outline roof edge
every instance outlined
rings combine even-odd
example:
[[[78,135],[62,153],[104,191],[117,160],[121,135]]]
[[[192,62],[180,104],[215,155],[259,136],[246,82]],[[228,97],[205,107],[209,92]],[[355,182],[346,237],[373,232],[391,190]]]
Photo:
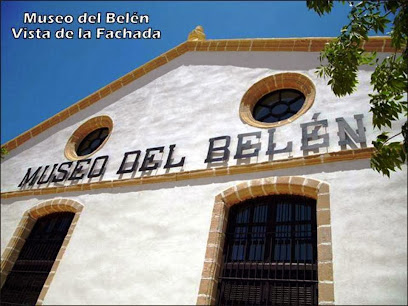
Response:
[[[210,52],[215,51],[219,52],[226,51],[261,51],[318,52],[322,51],[326,43],[335,38],[332,37],[303,37],[301,38],[267,38],[245,39],[221,39],[194,41],[186,41],[133,70],[63,110],[9,141],[0,146],[10,152],[32,138],[47,130],[57,124],[65,120],[76,113],[88,107],[137,79],[167,63],[187,52],[208,51]],[[396,50],[391,45],[391,38],[388,36],[371,36],[369,40],[364,42],[362,47],[367,51],[388,52],[393,52]]]

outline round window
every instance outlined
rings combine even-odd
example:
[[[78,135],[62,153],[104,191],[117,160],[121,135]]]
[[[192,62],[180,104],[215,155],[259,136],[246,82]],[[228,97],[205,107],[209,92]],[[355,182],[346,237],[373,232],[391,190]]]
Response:
[[[313,82],[306,76],[302,74],[293,72],[287,72],[269,76],[252,85],[246,92],[241,101],[239,112],[240,117],[242,121],[252,126],[260,128],[272,128],[288,124],[292,122],[308,111],[313,104],[316,92]]]
[[[108,135],[109,133],[109,129],[107,128],[101,128],[92,132],[85,137],[81,142],[78,147],[76,152],[78,156],[84,156],[90,154],[99,148]]]
[[[305,101],[305,98],[304,94],[297,90],[291,89],[284,89],[275,91],[268,94],[261,98],[256,104],[253,110],[253,116],[256,121],[271,123],[281,121],[289,118],[296,114],[302,107]]]
[[[71,136],[66,145],[65,150],[65,155],[68,159],[73,161],[87,158],[95,153],[102,148],[108,139],[112,131],[113,127],[113,121],[109,116],[103,115],[91,119],[82,124]]]

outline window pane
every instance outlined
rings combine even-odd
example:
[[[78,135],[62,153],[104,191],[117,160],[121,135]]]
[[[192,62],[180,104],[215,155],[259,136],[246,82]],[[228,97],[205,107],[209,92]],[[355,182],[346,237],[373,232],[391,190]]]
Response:
[[[288,119],[297,113],[302,107],[305,101],[305,97],[302,92],[292,89],[281,89],[268,94],[262,97],[255,105],[252,112],[254,119],[261,122],[270,123],[276,122]]]
[[[270,113],[269,109],[263,106],[257,106],[254,110],[254,111],[253,115],[255,119],[259,120],[264,117]]]
[[[19,255],[1,290],[1,299],[2,305],[20,304],[25,304],[34,305],[36,302],[50,271],[68,230],[75,213],[65,212],[63,213],[54,213],[38,219],[24,245],[21,250]],[[61,229],[61,224],[65,225]]]
[[[292,304],[317,305],[316,210],[315,201],[304,197],[288,195],[277,195],[279,196],[262,197],[246,201],[230,208],[226,239],[224,250],[231,255],[226,256],[222,266],[218,287],[219,305],[254,304],[273,305]]]
[[[109,134],[109,129],[107,128],[101,128],[96,130],[95,130],[88,134],[81,142],[78,146],[76,152],[78,156],[82,156],[87,155],[93,152],[100,147],[100,146]]]

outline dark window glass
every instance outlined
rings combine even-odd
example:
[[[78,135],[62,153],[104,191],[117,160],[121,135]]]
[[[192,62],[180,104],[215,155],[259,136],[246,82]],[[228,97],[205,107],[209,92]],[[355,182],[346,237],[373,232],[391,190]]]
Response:
[[[275,91],[266,95],[259,100],[255,106],[253,112],[254,119],[262,122],[271,123],[281,121],[289,118],[297,113],[301,109],[303,105],[305,100],[305,96],[299,91],[291,89],[284,89]]]
[[[75,214],[70,212],[64,212],[62,213],[55,213],[47,215],[37,220],[18,257],[1,290],[1,305],[35,305],[41,291],[63,242],[73,218]]]
[[[101,128],[96,130],[95,130],[86,136],[81,142],[78,147],[76,151],[78,156],[84,156],[90,154],[96,150],[103,142],[107,137],[109,134],[109,129],[107,128]]]
[[[250,304],[263,305],[317,305],[317,262],[316,213],[315,200],[304,197],[287,195],[276,195],[278,196],[262,197],[249,200],[234,206],[230,209],[222,267],[220,274],[219,284],[218,305],[246,305]]]

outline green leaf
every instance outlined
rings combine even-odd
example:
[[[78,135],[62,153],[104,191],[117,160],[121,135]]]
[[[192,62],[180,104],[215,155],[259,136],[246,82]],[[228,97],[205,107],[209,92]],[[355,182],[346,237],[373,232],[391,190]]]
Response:
[[[368,93],[370,106],[370,110],[373,115],[372,120],[373,126],[379,129],[390,128],[396,120],[408,115],[407,93],[408,89],[408,53],[407,49],[408,35],[408,0],[390,0],[388,1],[362,1],[355,5],[353,3],[349,15],[349,24],[342,27],[339,36],[326,45],[320,56],[321,65],[317,68],[316,73],[319,77],[328,78],[328,84],[335,95],[340,97],[354,93],[358,84],[358,73],[361,65],[377,65],[371,76],[371,84],[374,92]],[[399,142],[388,143],[395,136],[390,136],[383,130],[373,143],[376,150],[371,160],[371,167],[377,171],[389,177],[391,172],[401,169],[402,164],[407,160],[408,144],[408,127],[406,122],[401,131],[404,138],[403,145]],[[391,38],[392,46],[396,48],[395,53],[383,59],[378,58],[376,52],[368,52],[363,48],[364,42],[369,40],[368,34],[374,32],[375,34],[384,33],[387,27],[391,27]],[[330,12],[333,5],[332,1],[315,0],[307,2],[308,8],[314,10],[320,15]]]

